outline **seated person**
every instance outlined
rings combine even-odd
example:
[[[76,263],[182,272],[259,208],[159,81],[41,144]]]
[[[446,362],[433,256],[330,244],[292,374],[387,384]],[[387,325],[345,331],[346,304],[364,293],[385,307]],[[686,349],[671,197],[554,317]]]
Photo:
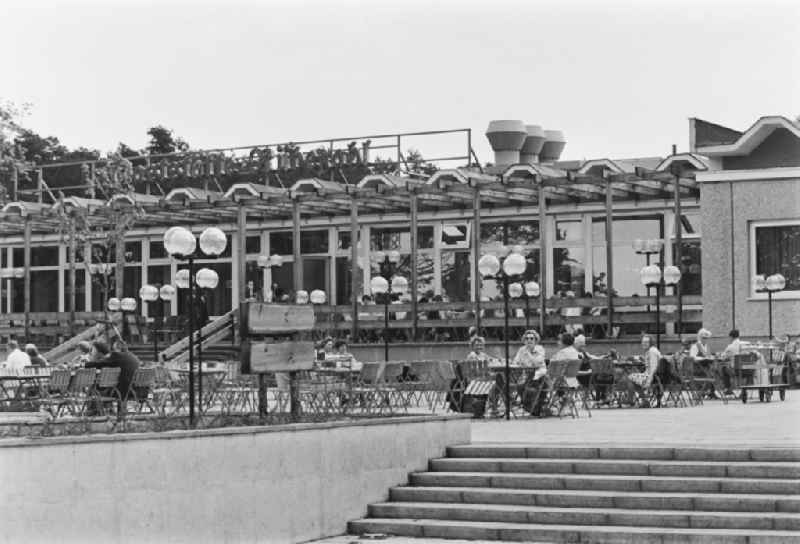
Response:
[[[347,368],[356,370],[360,370],[362,366],[361,362],[356,361],[352,354],[348,350],[348,344],[345,340],[339,339],[333,345],[334,353],[337,357],[336,362],[336,368]]]
[[[689,353],[690,356],[696,359],[706,359],[711,357],[711,351],[707,342],[712,335],[710,331],[702,327],[698,332],[696,342],[692,344]]]
[[[581,354],[574,346],[574,338],[572,334],[568,332],[560,334],[558,340],[561,349],[552,357],[551,361],[570,360],[576,360],[581,359]]]
[[[328,336],[319,343],[317,347],[317,361],[335,360],[334,340],[329,336]]]
[[[639,387],[646,388],[650,386],[658,368],[661,357],[660,351],[653,345],[650,336],[644,335],[641,341],[641,345],[644,350],[643,359],[645,366],[644,372],[632,373],[627,376],[628,380]]]
[[[22,373],[24,368],[32,364],[29,356],[26,352],[19,349],[19,343],[15,340],[9,340],[8,345],[8,351],[5,363],[5,368],[21,373]]]
[[[37,348],[34,344],[29,343],[25,347],[25,351],[29,357],[31,362],[31,365],[35,367],[44,367],[48,366],[46,359],[40,354]]]
[[[478,361],[490,363],[498,360],[494,357],[490,356],[485,350],[485,339],[480,336],[473,336],[470,341],[470,346],[471,350],[465,359],[468,361]]]
[[[83,368],[86,364],[92,360],[92,344],[86,341],[82,341],[77,346],[77,355],[63,366],[69,370]]]
[[[110,351],[105,343],[101,341],[95,341],[93,345],[93,360],[85,365],[85,368],[100,368],[109,367],[121,369],[118,385],[118,389],[123,399],[128,395],[135,373],[141,365],[140,360],[132,353],[127,350],[127,346],[122,342],[117,343],[118,349],[114,351]]]
[[[528,330],[523,335],[523,344],[514,357],[512,364],[518,366],[530,367],[535,369],[534,379],[538,379],[546,374],[545,355],[545,351],[543,347],[538,344],[540,338],[538,333],[534,330]]]

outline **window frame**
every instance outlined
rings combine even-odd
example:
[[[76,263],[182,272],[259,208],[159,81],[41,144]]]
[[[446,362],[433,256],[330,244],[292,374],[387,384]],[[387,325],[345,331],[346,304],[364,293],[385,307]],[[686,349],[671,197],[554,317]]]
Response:
[[[753,285],[753,279],[756,275],[756,261],[757,257],[756,244],[756,229],[762,227],[800,226],[800,219],[780,219],[776,220],[760,220],[750,221],[748,225],[749,258],[748,269],[748,300],[756,300],[760,301],[768,299],[768,294],[756,292]],[[800,299],[800,289],[794,290],[785,289],[772,294],[773,300],[781,299],[785,300]]]

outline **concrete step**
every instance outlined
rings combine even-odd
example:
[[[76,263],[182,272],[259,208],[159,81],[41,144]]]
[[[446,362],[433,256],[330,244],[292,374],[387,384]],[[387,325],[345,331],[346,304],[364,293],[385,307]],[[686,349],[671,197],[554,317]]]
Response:
[[[592,508],[561,508],[536,506],[481,504],[454,504],[419,502],[389,502],[370,505],[368,512],[370,517],[400,519],[428,519],[568,525],[603,525],[649,527],[670,527],[800,531],[800,514],[768,512],[700,512],[681,510],[651,510]]]
[[[517,541],[570,542],[658,544],[670,543],[739,544],[796,544],[800,538],[800,531],[768,531],[725,529],[677,528],[559,525],[466,521],[373,518],[353,521],[347,525],[351,534],[380,533],[421,538],[450,538]]]
[[[410,474],[410,484],[415,485],[433,487],[484,487],[541,490],[598,490],[644,492],[663,492],[728,493],[755,494],[800,494],[800,480],[755,479],[751,478],[722,478],[606,475],[513,473],[489,472],[421,472]]]
[[[800,448],[741,448],[685,447],[658,447],[654,446],[608,447],[543,446],[476,444],[447,447],[447,457],[468,458],[541,458],[564,459],[617,459],[678,461],[765,462],[800,462]]]
[[[717,477],[779,479],[800,479],[800,464],[791,462],[740,462],[734,463],[714,461],[670,461],[648,460],[586,459],[551,459],[507,458],[498,457],[494,458],[443,458],[430,460],[430,471],[455,472],[547,473],[554,474],[613,474],[650,476]]]
[[[390,489],[390,501],[519,505],[579,508],[608,508],[658,510],[686,510],[728,512],[800,512],[800,496],[779,494],[701,493],[680,492],[674,493],[567,490],[541,490],[477,487],[402,486]]]

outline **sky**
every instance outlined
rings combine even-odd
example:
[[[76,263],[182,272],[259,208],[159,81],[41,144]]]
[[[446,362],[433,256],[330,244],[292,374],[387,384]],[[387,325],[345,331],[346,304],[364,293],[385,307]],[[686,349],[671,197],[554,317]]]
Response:
[[[289,1],[207,2],[129,0],[100,2],[15,0],[0,2],[2,68],[0,99],[33,105],[23,123],[43,135],[54,135],[69,147],[84,146],[110,152],[121,141],[137,149],[147,146],[147,128],[161,123],[199,149],[377,134],[457,128],[473,129],[473,146],[482,163],[493,159],[483,132],[491,119],[517,119],[566,133],[565,159],[617,158],[668,155],[673,143],[682,151],[688,149],[688,117],[698,117],[744,131],[762,115],[800,116],[800,2],[768,0],[757,2],[718,1],[580,2],[567,0],[454,2],[388,1]],[[439,140],[414,143],[428,158],[463,144]]]

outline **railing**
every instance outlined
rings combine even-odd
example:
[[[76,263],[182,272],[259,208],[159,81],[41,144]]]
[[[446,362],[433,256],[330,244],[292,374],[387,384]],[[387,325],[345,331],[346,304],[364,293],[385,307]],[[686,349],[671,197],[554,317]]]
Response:
[[[110,327],[105,323],[99,323],[94,325],[43,354],[50,365],[56,365],[70,360],[75,358],[78,346],[82,341],[91,342],[101,337],[106,340],[107,334],[109,338],[117,336],[119,330],[115,327]]]
[[[239,312],[238,307],[217,318],[203,327],[201,331],[195,331],[194,336],[195,343],[194,347],[197,351],[198,341],[202,336],[202,346],[205,347],[220,341],[230,335],[234,335],[237,317]],[[169,361],[171,365],[176,365],[184,362],[188,360],[189,350],[189,337],[186,336],[159,353],[159,361]]]
[[[71,338],[73,330],[80,330],[104,321],[106,317],[104,312],[78,312],[74,314],[75,320],[71,323],[71,312],[32,312],[28,314],[27,341],[47,346],[59,344],[63,338]],[[22,313],[0,314],[0,339],[4,342],[13,337],[20,340],[25,339],[26,331],[26,315]]]

